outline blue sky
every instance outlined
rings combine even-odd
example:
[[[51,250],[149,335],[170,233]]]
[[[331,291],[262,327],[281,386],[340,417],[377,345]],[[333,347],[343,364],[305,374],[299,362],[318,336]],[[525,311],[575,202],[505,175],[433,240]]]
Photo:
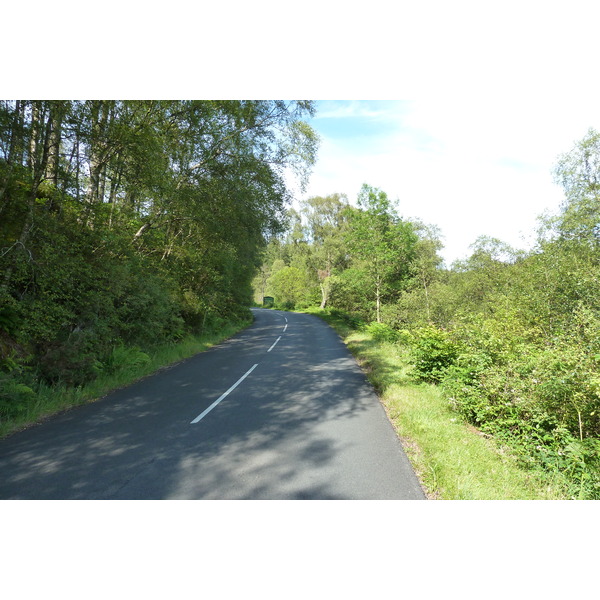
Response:
[[[304,197],[344,192],[353,203],[363,182],[380,188],[398,203],[400,215],[407,218],[417,218],[441,229],[445,248],[442,253],[447,264],[470,255],[469,246],[481,235],[496,237],[518,248],[530,248],[534,240],[537,218],[545,211],[556,212],[563,197],[562,190],[554,183],[552,170],[560,154],[567,151],[593,127],[600,130],[600,111],[595,102],[580,98],[568,100],[502,99],[474,98],[393,101],[327,100],[317,102],[318,113],[310,122],[322,139],[319,156]]]

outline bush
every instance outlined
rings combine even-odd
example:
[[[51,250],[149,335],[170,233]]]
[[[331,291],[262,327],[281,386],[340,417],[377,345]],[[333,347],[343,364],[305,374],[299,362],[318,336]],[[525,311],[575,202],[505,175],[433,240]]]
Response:
[[[365,326],[365,331],[371,335],[376,341],[381,342],[396,342],[398,339],[398,333],[388,325],[383,323],[373,322]]]
[[[331,316],[335,319],[342,322],[343,324],[352,329],[357,330],[361,328],[364,324],[364,323],[360,316],[356,314],[349,313],[335,308],[331,308],[327,310]]]
[[[455,363],[447,367],[441,380],[443,393],[455,410],[469,422],[480,426],[489,419],[489,405],[488,400],[482,388],[480,379],[482,373],[485,369],[485,360],[481,361],[476,357],[466,355],[458,358]]]
[[[0,421],[16,417],[26,412],[31,402],[35,400],[36,394],[32,388],[16,379],[10,374],[0,372]]]
[[[296,305],[295,302],[288,300],[282,302],[277,304],[277,306],[283,310],[291,311],[295,309]]]
[[[293,309],[296,305],[305,304],[310,304],[310,290],[311,284],[305,272],[295,267],[285,266],[272,275],[268,281],[268,288],[272,290],[276,305]]]
[[[48,344],[46,351],[39,358],[38,365],[40,374],[44,381],[50,385],[63,384],[70,387],[79,387],[94,380],[101,370],[102,366],[90,346],[89,335],[84,334],[74,335],[63,342],[55,342]]]
[[[360,314],[361,318],[368,319],[374,318],[373,304],[370,300],[372,293],[371,285],[362,272],[356,269],[350,268],[337,275],[330,276],[330,287],[329,306],[336,309],[352,314]]]
[[[442,379],[447,369],[454,364],[459,353],[459,349],[448,333],[444,330],[430,326],[416,330],[412,344],[412,361],[414,365],[413,373],[419,380],[438,384]]]
[[[112,374],[130,367],[136,367],[144,365],[150,362],[150,357],[138,348],[134,347],[116,346],[112,351],[107,360],[102,364],[102,371],[108,374]]]
[[[595,355],[589,356],[584,349],[563,343],[537,350],[534,346],[521,346],[521,352],[490,354],[481,348],[477,350],[471,347],[468,353],[460,354],[453,365],[447,368],[442,379],[442,391],[454,409],[466,420],[511,447],[524,465],[564,481],[566,494],[574,498],[600,499],[600,444],[595,436],[598,430],[597,412],[599,392],[598,380],[594,374]]]

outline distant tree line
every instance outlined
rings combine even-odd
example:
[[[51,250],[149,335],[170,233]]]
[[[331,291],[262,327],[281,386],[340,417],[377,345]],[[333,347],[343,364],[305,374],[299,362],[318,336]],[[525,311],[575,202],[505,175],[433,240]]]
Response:
[[[299,210],[291,209],[287,212],[288,231],[273,237],[264,254],[263,264],[254,281],[255,299],[260,302],[261,295],[272,295],[280,306],[301,308],[316,305],[338,309],[367,322],[392,323],[399,303],[410,294],[423,295],[425,312],[430,311],[429,287],[437,276],[443,261],[439,254],[442,247],[438,228],[413,219],[404,219],[399,215],[397,204],[382,190],[364,183],[358,195],[356,205],[350,204],[346,195],[337,193],[324,197],[312,197],[302,202]]]

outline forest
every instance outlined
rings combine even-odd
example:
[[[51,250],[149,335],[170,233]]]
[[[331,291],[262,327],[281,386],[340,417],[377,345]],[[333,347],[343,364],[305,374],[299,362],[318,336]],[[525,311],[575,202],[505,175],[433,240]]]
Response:
[[[293,203],[288,181],[294,176],[302,189],[316,160],[319,138],[307,122],[316,109],[312,101],[69,101],[0,101],[0,424],[23,417],[48,389],[77,389],[124,366],[145,362],[151,349],[252,319],[248,307],[272,296],[276,307],[287,310],[311,308],[339,316],[351,327],[408,350],[413,380],[437,386],[458,416],[484,434],[514,449],[524,469],[563,474],[568,480],[567,498],[600,499],[600,134],[593,130],[556,160],[554,176],[564,190],[564,202],[558,215],[540,215],[536,245],[526,252],[485,236],[475,241],[470,257],[448,266],[441,261],[442,237],[437,226],[401,217],[399,204],[378,188],[364,183],[354,203],[342,192]]]
[[[125,366],[147,361],[149,350],[194,335],[222,329],[226,323],[250,321],[251,282],[267,240],[283,228],[285,210],[290,201],[286,180],[295,177],[302,186],[315,159],[318,139],[305,120],[315,110],[311,101],[62,101],[0,101],[0,424],[24,416],[49,388],[76,389]]]
[[[535,247],[529,251],[518,250],[497,239],[481,236],[471,247],[471,256],[446,268],[439,253],[443,246],[438,227],[400,217],[398,206],[383,190],[364,184],[354,206],[343,193],[307,199],[298,210],[288,211],[288,231],[273,238],[266,249],[264,262],[254,280],[255,300],[273,296],[276,308],[303,309],[314,306],[344,319],[350,326],[407,349],[413,380],[437,385],[456,413],[483,434],[512,449],[524,469],[531,469],[551,479],[559,475],[566,483],[565,498],[600,499],[600,177],[600,134],[590,129],[585,138],[557,159],[553,175],[564,190],[564,202],[558,215],[540,215]]]

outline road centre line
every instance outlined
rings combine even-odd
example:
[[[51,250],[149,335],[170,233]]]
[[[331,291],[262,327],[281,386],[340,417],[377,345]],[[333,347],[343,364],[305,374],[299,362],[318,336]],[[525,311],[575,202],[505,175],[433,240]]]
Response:
[[[270,352],[280,340],[281,338],[281,336],[279,336],[275,342],[272,345],[267,352]]]
[[[237,387],[241,384],[244,379],[251,374],[254,369],[258,366],[258,363],[252,367],[235,383],[214,402],[206,409],[192,421],[189,423],[192,424],[198,423],[202,419],[226,397]],[[266,352],[271,352],[275,346],[281,339],[282,336],[279,336],[276,340]],[[287,318],[284,316],[286,324],[283,330],[283,334],[287,330],[288,322]]]
[[[254,369],[258,366],[259,363],[255,364],[234,384],[204,411],[189,424],[194,424],[199,422],[203,418],[239,385],[245,378],[251,374]]]

